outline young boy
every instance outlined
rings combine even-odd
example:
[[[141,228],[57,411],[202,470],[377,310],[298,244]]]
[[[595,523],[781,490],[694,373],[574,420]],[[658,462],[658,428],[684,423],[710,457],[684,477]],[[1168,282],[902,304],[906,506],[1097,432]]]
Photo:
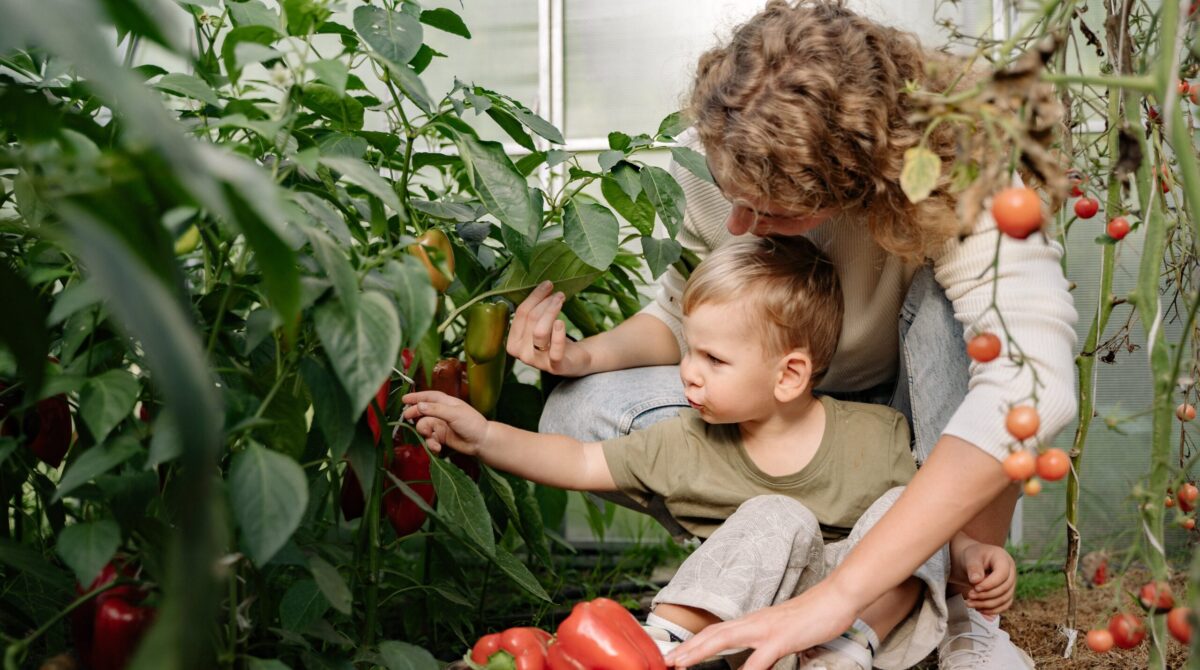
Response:
[[[818,583],[886,511],[915,472],[906,420],[891,408],[814,396],[812,391],[829,365],[841,330],[842,302],[835,268],[808,239],[797,237],[743,240],[718,249],[695,270],[682,297],[686,345],[679,371],[691,409],[642,431],[602,443],[582,443],[566,436],[529,433],[486,419],[464,402],[433,391],[405,395],[405,413],[435,452],[444,445],[481,458],[488,465],[552,487],[588,491],[620,491],[646,505],[658,499],[681,526],[704,541],[655,599],[646,627],[665,650],[707,626],[786,600]],[[934,649],[945,631],[947,558],[942,550],[912,577],[868,608],[844,635],[786,661],[810,670],[860,670],[912,666]],[[957,556],[992,573],[975,584],[976,599],[1001,599],[1012,587],[1012,561],[1002,549],[973,542],[961,534],[951,545]]]

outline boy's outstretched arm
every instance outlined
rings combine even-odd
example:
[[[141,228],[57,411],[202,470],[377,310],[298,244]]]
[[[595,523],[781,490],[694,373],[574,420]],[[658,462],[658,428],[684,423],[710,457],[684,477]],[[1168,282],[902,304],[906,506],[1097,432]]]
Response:
[[[617,488],[606,462],[601,443],[584,443],[564,435],[542,434],[521,430],[505,424],[488,420],[466,402],[438,391],[424,391],[406,394],[402,399],[406,406],[402,418],[415,421],[416,428],[432,451],[439,452],[443,445],[469,455],[476,455],[488,465],[538,483],[564,489],[594,491],[611,491]]]

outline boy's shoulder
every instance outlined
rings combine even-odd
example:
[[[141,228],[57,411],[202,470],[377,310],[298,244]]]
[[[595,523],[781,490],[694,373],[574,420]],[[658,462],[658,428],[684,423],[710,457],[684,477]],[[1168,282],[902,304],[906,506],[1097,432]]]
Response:
[[[907,440],[908,424],[903,414],[891,407],[884,405],[841,400],[828,396],[822,396],[822,401],[827,411],[827,425],[835,422],[840,427],[844,426],[858,433],[875,430],[888,434],[902,432]]]

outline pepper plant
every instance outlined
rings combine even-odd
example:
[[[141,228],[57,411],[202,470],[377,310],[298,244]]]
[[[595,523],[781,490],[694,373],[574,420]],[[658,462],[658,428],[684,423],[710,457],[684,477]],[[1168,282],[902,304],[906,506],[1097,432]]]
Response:
[[[472,463],[429,456],[410,427],[398,424],[399,396],[410,383],[432,384],[438,361],[460,357],[472,305],[521,298],[546,278],[570,295],[565,311],[578,335],[609,327],[638,310],[637,284],[679,260],[683,195],[674,178],[639,155],[671,142],[686,124],[673,114],[652,134],[613,133],[597,167],[564,149],[561,132],[518,101],[473,82],[431,92],[421,75],[433,58],[452,57],[425,44],[430,30],[471,38],[457,13],[400,0],[332,4],[324,0],[152,0],[82,3],[0,0],[0,288],[7,309],[0,333],[0,624],[7,668],[27,667],[66,649],[89,665],[96,626],[139,668],[434,666],[429,649],[462,649],[481,626],[490,594],[537,617],[562,584],[546,529],[562,518],[562,496]],[[538,386],[518,382],[503,354],[490,351],[504,319],[471,317],[493,332],[475,333],[493,355],[488,374],[470,377],[470,400],[488,395],[498,417],[533,427],[543,400]],[[485,114],[521,149],[512,156],[477,130]],[[112,601],[136,623],[90,617]],[[708,176],[696,153],[674,147],[682,165]]]

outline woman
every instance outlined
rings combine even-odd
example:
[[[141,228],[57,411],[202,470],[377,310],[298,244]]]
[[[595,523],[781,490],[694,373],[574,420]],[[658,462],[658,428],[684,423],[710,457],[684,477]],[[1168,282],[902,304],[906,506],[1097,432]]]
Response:
[[[736,30],[730,42],[701,56],[690,103],[695,134],[683,139],[706,154],[717,188],[676,169],[688,201],[682,243],[701,255],[734,234],[806,235],[836,263],[844,293],[845,319],[837,353],[820,390],[837,396],[892,404],[911,416],[919,472],[894,507],[825,581],[801,596],[740,619],[711,625],[667,657],[681,668],[725,649],[753,648],[746,669],[768,668],[778,659],[839,636],[868,604],[908,577],[960,529],[983,543],[1003,545],[1019,491],[1000,467],[1014,442],[1004,428],[1005,411],[1036,393],[1041,442],[1049,441],[1074,417],[1073,359],[1075,310],[1060,263],[1062,248],[1036,233],[1026,240],[1002,239],[986,214],[962,237],[945,168],[938,189],[920,204],[911,205],[898,184],[904,152],[920,143],[925,127],[912,124],[906,82],[921,81],[928,90],[946,90],[955,72],[925,75],[933,55],[923,52],[912,36],[878,25],[831,1],[793,5],[777,0]],[[548,400],[542,428],[586,439],[606,439],[664,418],[686,405],[675,369],[681,354],[678,297],[684,279],[673,272],[663,276],[656,301],[612,331],[574,344],[556,318],[563,299],[541,288],[519,307],[509,339],[509,352],[539,369],[578,379],[562,385]],[[1003,604],[972,600],[973,566],[954,566],[951,579],[961,585],[967,599],[951,598],[949,631],[938,652],[942,668],[1020,668],[1034,665],[985,614]],[[992,296],[1012,339],[1024,349],[1024,366],[1002,356],[984,365],[966,360],[963,333],[1004,332]],[[925,141],[948,165],[956,150],[952,128],[941,126]],[[999,243],[1000,269],[989,271]]]

